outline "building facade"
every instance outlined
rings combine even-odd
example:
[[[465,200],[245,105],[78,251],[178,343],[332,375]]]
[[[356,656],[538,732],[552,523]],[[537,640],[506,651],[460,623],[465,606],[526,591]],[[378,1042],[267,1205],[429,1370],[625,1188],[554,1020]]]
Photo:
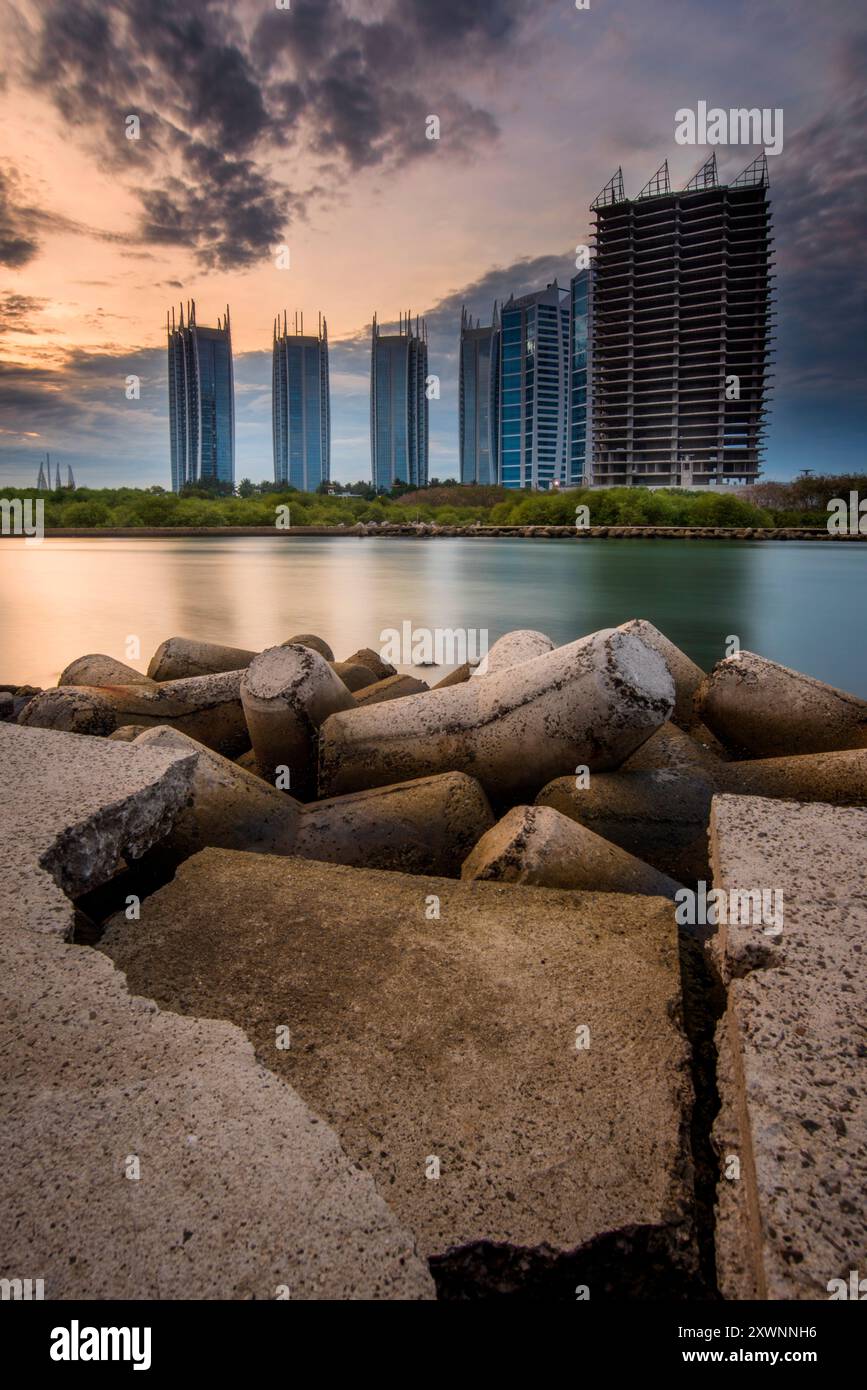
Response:
[[[592,486],[592,444],[591,357],[592,307],[592,277],[590,269],[584,269],[572,278],[570,286],[569,417],[569,440],[567,478],[568,487]]]
[[[596,485],[704,486],[754,482],[761,470],[772,322],[770,224],[766,157],[762,154],[730,185],[719,185],[714,154],[681,191],[671,191],[667,162],[634,200],[625,197],[620,169],[591,206],[597,217],[592,326],[593,480]]]
[[[315,491],[322,483],[330,481],[330,399],[327,324],[320,314],[316,334],[304,334],[303,316],[295,315],[294,330],[290,332],[285,311],[281,330],[279,318],[274,322],[272,357],[272,417],[274,476],[277,483],[292,485],[301,491]]]
[[[500,336],[498,308],[494,304],[491,326],[484,327],[462,308],[461,321],[459,372],[459,434],[460,482],[466,484],[490,484],[498,482],[499,408],[499,368]]]
[[[227,306],[224,322],[215,328],[199,327],[196,321],[195,301],[189,301],[185,322],[183,305],[176,327],[173,309],[167,320],[171,468],[172,490],[178,492],[186,484],[216,482],[235,485],[235,423],[233,370],[229,311]]]
[[[414,332],[409,314],[400,316],[398,334],[382,334],[375,314],[372,329],[370,413],[371,474],[374,487],[388,490],[399,480],[416,487],[428,482],[428,398],[427,394],[428,352],[425,324],[416,318]]]
[[[518,298],[511,297],[501,308],[499,459],[500,482],[507,488],[531,488],[545,490],[564,485],[567,475],[569,395],[568,390],[570,339],[570,295],[554,281],[545,290]]]

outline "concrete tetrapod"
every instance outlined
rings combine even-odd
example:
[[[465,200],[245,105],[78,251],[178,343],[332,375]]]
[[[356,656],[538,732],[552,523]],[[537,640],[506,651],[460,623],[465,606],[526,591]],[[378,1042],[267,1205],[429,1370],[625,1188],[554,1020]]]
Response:
[[[533,794],[550,778],[582,763],[596,769],[617,766],[668,718],[674,703],[673,681],[661,657],[638,638],[619,629],[608,629],[484,678],[414,696],[382,706],[362,707],[334,715],[322,724],[320,748],[320,793],[331,795],[450,770],[461,770],[477,777],[490,796],[518,798]]]
[[[770,757],[867,747],[867,701],[814,679],[746,650],[718,662],[703,682],[696,699],[700,718],[731,750],[751,757]]]
[[[287,767],[289,775],[288,790],[302,799],[308,799],[316,793],[316,739],[320,724],[332,713],[356,707],[352,694],[326,659],[309,647],[294,645],[271,648],[258,655],[244,673],[240,686],[242,705],[258,766],[264,779],[274,782],[277,767]]]
[[[250,772],[170,728],[149,730],[135,741],[138,746],[184,752],[195,756],[191,798],[156,851],[176,863],[209,846],[292,855],[349,865],[458,876],[462,862],[479,836],[493,824],[492,811],[478,782],[465,774],[451,773],[304,805]]]
[[[695,709],[695,699],[696,693],[705,677],[705,672],[651,623],[644,619],[633,619],[623,625],[623,630],[633,633],[662,656],[672,675],[675,685],[675,706],[671,718],[673,723],[684,728],[690,728],[698,719]]]
[[[145,685],[123,685],[103,687],[61,686],[34,697],[20,713],[19,724],[81,734],[108,735],[125,725],[136,724],[151,726],[168,724],[229,757],[237,756],[247,749],[250,741],[240,699],[241,671]]]
[[[149,686],[153,684],[150,678],[112,657],[104,654],[89,654],[78,658],[68,665],[61,674],[57,682],[58,686],[143,685]]]
[[[555,888],[652,895],[673,898],[681,885],[578,823],[548,806],[516,806],[481,837],[463,864],[460,877],[466,881],[496,881]]]
[[[492,645],[473,673],[473,678],[479,678],[513,667],[533,658],[553,650],[554,644],[550,638],[540,632],[528,629],[508,631]]]

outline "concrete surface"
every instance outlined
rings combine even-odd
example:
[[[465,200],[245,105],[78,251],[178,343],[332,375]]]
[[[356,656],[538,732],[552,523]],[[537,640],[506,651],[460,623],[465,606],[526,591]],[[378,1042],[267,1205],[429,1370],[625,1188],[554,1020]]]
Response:
[[[584,1249],[616,1248],[615,1279],[625,1278],[636,1246],[655,1238],[668,1271],[676,1267],[688,1278],[695,1267],[687,1209],[691,1178],[685,1124],[691,1098],[686,1042],[678,1024],[680,977],[672,904],[655,898],[572,893],[381,872],[210,849],[181,865],[175,879],[146,901],[134,930],[121,917],[111,920],[101,945],[127,973],[131,987],[178,1011],[230,1019],[244,1028],[262,1058],[337,1130],[348,1153],[371,1173],[399,1220],[415,1232],[422,1254],[484,1263],[490,1244],[525,1265]],[[275,1028],[290,1028],[291,1047],[275,1048]],[[582,1026],[589,1027],[589,1048],[575,1047]]]
[[[713,1130],[720,1159],[716,1244],[719,1285],[727,1299],[828,1299],[828,1281],[867,1267],[867,1216],[863,1200],[867,1176],[867,895],[864,874],[867,810],[723,795],[714,798],[711,822],[711,854],[715,887],[726,890],[783,889],[783,930],[771,938],[756,924],[721,925],[709,948],[728,983],[728,1007],[718,1029],[720,1112]],[[723,1175],[726,1159],[733,1154],[740,1162],[741,1177],[734,1182]]]

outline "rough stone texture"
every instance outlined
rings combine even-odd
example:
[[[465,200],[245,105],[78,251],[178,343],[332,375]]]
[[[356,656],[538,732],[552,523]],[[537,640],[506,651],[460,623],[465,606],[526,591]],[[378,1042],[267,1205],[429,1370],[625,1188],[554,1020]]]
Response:
[[[395,674],[357,691],[354,698],[357,705],[379,704],[409,695],[421,693],[429,689],[427,683],[412,676]]]
[[[657,895],[672,898],[681,885],[549,806],[519,806],[512,809],[480,839],[463,864],[461,875],[462,880],[488,880],[556,888]]]
[[[149,686],[153,683],[150,678],[115,658],[104,654],[90,654],[78,658],[65,668],[57,681],[58,686],[67,686],[140,685]]]
[[[550,806],[666,874],[684,883],[708,877],[707,830],[714,787],[707,775],[698,769],[692,772],[672,768],[642,772],[592,773],[587,787],[577,787],[575,777],[557,778],[544,787],[536,797],[536,805]]]
[[[333,663],[335,659],[331,647],[321,638],[314,634],[303,633],[289,638],[283,645],[297,645],[304,646],[319,653],[328,663]]]
[[[695,708],[695,695],[705,676],[705,672],[650,622],[642,619],[635,619],[623,625],[623,630],[633,633],[660,655],[666,663],[675,683],[675,706],[671,717],[672,722],[685,728],[691,727],[698,718]]]
[[[828,1281],[865,1268],[867,1227],[863,1197],[867,1172],[867,1071],[864,1022],[867,1011],[867,917],[863,849],[867,833],[867,810],[770,801],[762,798],[720,796],[713,799],[711,849],[715,888],[745,890],[782,887],[784,895],[784,925],[779,938],[763,936],[765,966],[743,973],[756,958],[754,945],[760,926],[721,926],[711,950],[729,982],[727,1010],[718,1028],[720,1112],[713,1132],[720,1159],[736,1154],[742,1167],[740,1181],[719,1180],[716,1244],[719,1284],[725,1298],[828,1299]]]
[[[219,644],[180,637],[166,639],[157,649],[148,667],[148,676],[154,681],[166,681],[219,673],[239,671],[247,667],[257,653],[247,650]]]
[[[676,932],[670,904],[653,898],[583,894],[382,873],[299,860],[209,850],[182,865],[173,882],[145,901],[134,931],[121,917],[111,922],[101,945],[127,973],[132,988],[154,996],[164,1007],[232,1020],[244,1027],[260,1055],[336,1128],[348,1153],[371,1173],[396,1215],[414,1231],[422,1253],[472,1257],[484,1241],[505,1245],[521,1264],[610,1239],[617,1247],[616,1278],[624,1278],[633,1251],[653,1234],[666,1250],[668,1269],[695,1270],[687,1211],[691,1174],[685,1127],[691,1094],[685,1041],[679,1026],[679,975]],[[290,1027],[291,1047],[275,1047],[275,1028]],[[590,1028],[590,1047],[576,1049],[576,1028]],[[439,898],[440,919],[425,917],[429,895]],[[440,1161],[439,1179],[424,1176],[432,1156]]]
[[[282,1283],[296,1299],[421,1298],[433,1296],[430,1275],[367,1177],[350,1162],[334,1134],[286,1084],[264,1069],[239,1029],[221,1022],[180,1018],[129,994],[123,976],[99,952],[65,942],[74,922],[73,903],[63,894],[92,888],[110,877],[120,856],[138,853],[162,832],[186,796],[193,762],[187,755],[43,730],[1,729],[4,858],[16,868],[0,880],[0,1038],[5,1068],[0,1100],[0,1169],[4,1179],[0,1213],[0,1277],[43,1277],[48,1299],[273,1299]],[[139,1180],[125,1176],[130,1154],[141,1162]]]
[[[708,742],[695,736],[698,725],[687,733],[668,721],[648,739],[646,743],[627,759],[620,768],[621,772],[648,771],[665,768],[671,769],[709,771],[716,768],[720,760],[714,746],[722,752],[721,747],[708,732]]]
[[[771,757],[867,747],[867,702],[746,650],[736,656],[728,657],[716,664],[696,695],[702,721],[732,750],[751,757]]]
[[[537,656],[543,655],[553,650],[554,644],[550,638],[540,632],[533,630],[514,630],[505,634],[494,643],[473,673],[474,678],[480,678],[518,665]]]
[[[371,648],[364,648],[358,650],[346,658],[344,664],[359,664],[372,671],[378,683],[397,674],[396,668],[391,664],[384,661],[380,655]]]
[[[271,648],[257,656],[243,675],[240,689],[244,712],[257,763],[264,777],[273,783],[277,767],[284,766],[289,769],[291,792],[303,799],[315,794],[317,735],[321,722],[334,712],[355,706],[349,690],[326,659],[310,647],[295,645]]]
[[[249,747],[249,738],[240,699],[241,670],[149,685],[98,687],[61,686],[34,697],[20,714],[19,724],[76,733],[107,736],[119,728],[135,723],[151,727],[168,724],[229,757],[237,756]]]
[[[364,791],[309,804],[303,811],[298,824],[293,854],[308,858],[375,869],[392,869],[410,873],[424,873],[458,877],[463,860],[478,838],[493,824],[494,817],[484,792],[477,780],[462,773],[449,773]]]
[[[146,731],[136,741],[136,747],[171,749],[176,748],[195,758],[190,802],[179,815],[163,843],[163,848],[174,857],[186,857],[208,845],[262,852],[290,853],[295,840],[301,807],[293,797],[204,746],[166,726]]]
[[[356,661],[328,663],[350,692],[355,692],[368,688],[378,682],[378,677],[370,668]]]
[[[113,741],[8,725],[0,729],[0,762],[3,768],[0,795],[3,854],[7,870],[0,885],[8,909],[35,931],[69,931],[73,909],[64,894],[77,896],[106,881],[115,871],[121,858],[137,859],[168,831],[190,793],[194,764],[190,756],[177,750],[141,750]]]
[[[671,713],[674,685],[662,659],[636,636],[612,628],[480,679],[404,699],[384,707],[357,708],[333,716],[322,724],[320,748],[320,791],[331,795],[457,769],[477,777],[490,795],[525,799],[552,777],[583,764],[599,770],[618,765],[659,727]]]

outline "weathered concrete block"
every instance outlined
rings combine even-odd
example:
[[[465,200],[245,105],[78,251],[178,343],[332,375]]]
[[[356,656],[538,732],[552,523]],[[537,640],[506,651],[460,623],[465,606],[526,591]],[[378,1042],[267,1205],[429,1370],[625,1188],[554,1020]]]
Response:
[[[666,663],[675,683],[675,706],[671,717],[672,722],[684,728],[690,728],[697,720],[698,716],[695,710],[695,695],[705,677],[705,672],[650,622],[643,619],[635,619],[623,624],[623,630],[633,633],[660,655]]]
[[[107,736],[110,741],[129,742],[133,741],[150,726],[139,724],[122,725]]]
[[[350,1161],[333,1132],[284,1082],[263,1068],[240,1030],[224,1022],[182,1018],[128,992],[126,981],[102,953],[63,941],[74,923],[74,907],[62,890],[79,893],[108,879],[120,856],[139,851],[163,832],[187,794],[192,761],[187,755],[36,729],[1,729],[4,854],[17,872],[0,876],[0,1042],[5,1080],[0,1092],[0,1165],[4,1177],[0,1214],[0,1275],[42,1277],[47,1299],[274,1299],[283,1285],[294,1299],[428,1298],[434,1286],[408,1232],[394,1219],[370,1180]]]
[[[358,650],[346,658],[344,664],[359,664],[372,671],[378,683],[397,674],[396,668],[383,660],[379,653],[370,648],[364,648]]]
[[[669,769],[642,772],[592,773],[587,786],[577,787],[575,777],[556,778],[544,787],[536,797],[536,805],[550,806],[672,878],[685,882],[708,877],[707,830],[714,787],[710,779],[697,769],[693,772]]]
[[[243,675],[240,688],[244,714],[258,765],[265,779],[273,782],[277,767],[288,767],[292,794],[304,799],[315,794],[316,774],[316,740],[320,724],[331,714],[354,706],[352,695],[328,661],[310,647],[297,645],[271,648],[257,656]]]
[[[307,858],[374,869],[393,869],[408,873],[458,876],[464,859],[478,838],[493,824],[494,817],[484,792],[477,780],[457,771],[310,803],[302,812],[292,853]]]
[[[738,795],[773,797],[802,802],[820,802],[837,805],[867,805],[867,749],[823,753],[722,763],[714,770],[713,779],[717,790]]]
[[[494,643],[473,673],[473,678],[480,678],[504,670],[509,669],[535,657],[546,654],[554,649],[554,644],[550,638],[540,632],[532,630],[514,630],[505,634]]]
[[[190,795],[195,760],[178,749],[141,749],[104,739],[80,737],[50,730],[5,726],[0,729],[0,761],[3,767],[0,798],[4,861],[16,870],[0,877],[6,897],[15,908],[14,916],[35,931],[72,930],[72,906],[65,895],[78,896],[100,885],[113,875],[121,858],[136,859],[167,833]]]
[[[149,686],[153,684],[150,678],[122,662],[110,656],[102,654],[90,654],[78,658],[68,665],[61,674],[58,681],[58,686],[75,686],[140,685]]]
[[[469,680],[473,673],[478,668],[478,663],[465,662],[457,667],[433,686],[432,688],[436,690],[449,687],[453,685],[462,684]]]
[[[250,650],[182,637],[172,637],[163,642],[155,651],[148,668],[148,677],[156,681],[170,681],[205,675],[239,671],[247,667],[258,653]]]
[[[319,653],[328,663],[334,663],[334,654],[329,644],[315,634],[304,633],[289,638],[283,645],[298,645],[306,647]]]
[[[771,801],[763,798],[721,796],[714,799],[711,821],[711,854],[715,888],[728,892],[782,889],[783,925],[779,936],[767,936],[761,924],[722,924],[710,948],[728,983],[728,1008],[718,1030],[720,1112],[713,1130],[720,1159],[716,1242],[719,1285],[726,1299],[828,1299],[838,1278],[848,1286],[851,1270],[864,1270],[867,1226],[863,1197],[867,1167],[867,1102],[863,1034],[867,1002],[867,894],[864,883],[863,846],[867,837],[867,810]],[[736,1182],[723,1176],[736,1158],[741,1174]]]
[[[174,857],[184,858],[209,845],[261,852],[290,853],[296,837],[301,806],[293,797],[203,745],[168,727],[149,729],[136,740],[135,747],[182,750],[195,759],[189,803],[175,820],[171,831],[162,842],[162,847]]]
[[[681,885],[550,806],[516,806],[482,836],[464,862],[461,872],[462,880],[486,880],[555,888],[656,895],[672,898]]]
[[[345,662],[333,662],[329,663],[332,669],[339,677],[349,691],[356,692],[368,688],[377,682],[378,678],[370,668],[356,661],[349,661]]]
[[[76,733],[107,736],[123,726],[136,723],[150,727],[165,723],[229,757],[238,755],[249,746],[249,738],[240,699],[241,671],[145,685],[99,687],[61,686],[33,698],[19,715],[19,724]]]
[[[516,798],[532,793],[553,776],[583,763],[597,770],[618,765],[668,718],[673,702],[673,682],[661,658],[635,636],[613,628],[480,679],[393,702],[387,709],[375,706],[338,713],[323,723],[320,748],[320,791],[333,794],[459,769],[477,777],[490,795]]]
[[[714,748],[724,751],[708,732],[708,743],[694,735],[701,726],[696,726],[688,733],[671,722],[667,722],[659,729],[633,754],[621,765],[620,772],[647,771],[664,769],[711,771],[719,764],[720,758]]]
[[[656,1251],[654,1269],[690,1288],[695,1268],[689,1216],[691,1173],[687,1142],[690,1090],[686,1043],[677,1021],[680,990],[676,930],[670,904],[652,898],[571,893],[352,869],[301,860],[209,850],[182,865],[173,881],[143,903],[141,922],[112,921],[102,943],[136,989],[171,1009],[230,1019],[246,1030],[258,1053],[336,1128],[348,1153],[372,1175],[399,1220],[413,1229],[422,1255],[439,1257],[439,1277],[464,1276],[477,1288],[532,1282],[540,1267],[573,1296],[577,1273],[588,1274],[592,1295],[647,1275],[647,1249]],[[275,1048],[275,1031],[281,1024],[291,1030],[291,1047]]]
[[[412,676],[396,674],[379,681],[355,692],[355,703],[360,706],[382,703],[409,695],[421,693],[429,689],[427,683]]]
[[[718,663],[703,682],[696,699],[702,721],[733,751],[741,751],[745,756],[770,757],[867,747],[867,702],[751,652],[743,651]]]

